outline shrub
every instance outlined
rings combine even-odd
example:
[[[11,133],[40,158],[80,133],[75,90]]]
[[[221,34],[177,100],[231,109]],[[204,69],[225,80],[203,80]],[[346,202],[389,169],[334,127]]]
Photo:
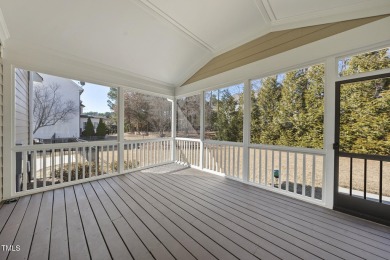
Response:
[[[101,118],[99,121],[99,123],[96,130],[96,136],[100,137],[104,137],[106,134],[107,128],[105,124]]]
[[[91,118],[88,118],[85,129],[82,133],[83,136],[88,137],[94,136],[95,134],[93,123],[92,124]]]
[[[77,171],[78,179],[83,179],[83,166],[85,169],[85,178],[89,178],[90,177],[102,175],[107,173],[107,169],[105,164],[103,165],[103,169],[101,169],[101,165],[100,163],[97,167],[97,172],[96,169],[96,164],[93,162],[90,163],[86,162],[84,164],[82,163],[78,163],[77,166]],[[68,177],[69,169],[69,164],[65,164],[64,163],[62,172],[63,176],[63,182],[73,181],[76,180],[76,164],[72,163],[70,167],[71,168],[70,177],[70,181]],[[119,162],[115,161],[109,164],[109,170],[110,172],[112,168],[114,165],[114,171],[118,171],[118,163]],[[133,168],[138,166],[140,162],[134,161],[130,162],[129,163],[129,168]],[[60,169],[56,169],[55,172],[55,177],[58,179],[62,178],[61,177],[61,173]],[[127,166],[127,161],[124,161],[124,169],[128,169]],[[89,169],[91,166],[91,176],[89,174]]]

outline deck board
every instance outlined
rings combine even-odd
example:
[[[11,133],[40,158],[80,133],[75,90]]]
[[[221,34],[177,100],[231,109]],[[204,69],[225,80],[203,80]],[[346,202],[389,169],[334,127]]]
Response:
[[[252,186],[192,169],[172,167],[172,172],[167,172],[167,165],[160,172],[158,167],[152,170],[141,171],[45,192],[19,198],[17,202],[3,205],[0,209],[0,245],[19,245],[21,250],[11,252],[0,249],[0,259],[144,259],[315,259],[390,259],[390,227],[385,226],[364,220]]]
[[[138,187],[138,191],[150,202],[164,214],[170,218],[170,219],[175,220],[175,223],[188,233],[192,235],[194,239],[200,243],[204,248],[210,252],[219,259],[236,259],[230,253],[211,239],[207,235],[196,228],[195,221],[191,215],[182,216],[182,209],[178,207],[174,207],[170,208],[168,206],[173,204],[166,199],[162,197],[157,193],[153,190],[139,183],[130,186],[133,187]]]
[[[42,200],[40,206],[39,213],[36,225],[33,239],[32,244],[30,250],[29,259],[34,259],[38,260],[43,259],[48,259],[49,257],[50,240],[51,234],[52,218],[53,196],[53,191],[48,191],[43,193]]]
[[[386,241],[378,239],[371,241],[361,234],[356,234],[347,229],[339,227],[336,228],[332,225],[328,224],[324,224],[318,221],[312,219],[312,216],[308,217],[302,216],[301,211],[295,211],[296,214],[290,212],[291,208],[288,205],[281,207],[276,204],[270,203],[265,203],[254,198],[252,199],[248,196],[237,193],[237,190],[230,186],[228,190],[220,189],[220,186],[211,184],[210,181],[205,182],[205,181],[198,182],[195,180],[186,178],[189,180],[185,180],[198,187],[206,189],[215,196],[220,196],[229,201],[236,203],[236,205],[245,205],[244,207],[254,213],[262,214],[261,212],[266,211],[275,216],[283,221],[291,221],[292,223],[296,223],[301,226],[307,227],[314,231],[325,235],[333,240],[339,240],[341,234],[351,239],[337,242],[345,249],[347,249],[345,243],[349,243],[353,246],[352,251],[355,251],[355,248],[359,248],[366,251],[376,254],[380,253],[383,257],[390,254],[390,248],[388,243],[381,243]],[[360,256],[364,256],[364,252],[357,252]]]
[[[20,251],[14,251],[9,253],[8,259],[11,260],[27,259],[29,255],[30,248],[32,241],[35,229],[39,211],[42,198],[42,193],[32,195],[24,217],[20,226],[20,230],[17,235],[13,244],[20,246]]]
[[[113,259],[123,260],[132,259],[132,257],[130,253],[127,249],[122,239],[119,235],[114,225],[111,221],[104,208],[95,193],[90,183],[87,183],[82,185],[88,198],[90,204],[97,222],[98,223],[105,241]]]
[[[51,234],[50,253],[50,258],[52,259],[56,258],[57,259],[69,259],[69,251],[67,229],[67,223],[65,205],[65,195],[63,189],[54,190],[53,213]]]
[[[365,258],[370,259],[376,256],[367,252],[371,248],[362,243],[358,243],[353,239],[346,241],[339,240],[339,236],[330,236],[326,235],[324,230],[319,228],[314,224],[309,225],[304,221],[296,221],[298,218],[286,217],[281,217],[282,213],[269,211],[268,205],[263,208],[256,208],[249,210],[245,202],[236,200],[227,196],[221,196],[222,194],[211,189],[198,188],[194,180],[188,183],[182,178],[175,176],[167,176],[163,181],[171,180],[170,183],[176,183],[184,188],[192,187],[193,194],[203,193],[203,200],[208,202],[236,216],[241,216],[241,219],[258,227],[264,222],[266,226],[262,225],[260,231],[268,227],[278,229],[282,232],[289,232],[296,239],[302,239],[302,243],[306,243],[306,247],[311,244],[314,238],[320,239],[324,251],[316,252],[318,257],[323,256],[330,258],[332,253],[347,259]],[[375,249],[375,252],[384,257],[388,254]],[[287,228],[281,224],[285,222],[290,223]],[[251,228],[249,225],[247,229],[256,230],[256,227]],[[349,245],[352,242],[356,242],[354,246]],[[199,187],[207,184],[202,182]],[[328,254],[326,256],[325,250]],[[361,247],[365,249],[364,251]]]
[[[8,245],[13,245],[14,240],[17,235],[19,228],[24,217],[30,200],[30,199],[29,195],[28,197],[24,197],[20,198],[16,204],[14,209],[8,219],[0,235],[0,245],[3,246]],[[0,259],[6,259],[10,251],[6,250],[2,250],[4,249],[0,250]]]
[[[91,209],[90,205],[83,188],[81,184],[79,184],[74,186],[75,194],[79,208],[80,214],[82,221],[84,229],[85,236],[87,241],[90,254],[92,259],[101,260],[111,259],[111,256],[107,247],[105,240],[102,235],[100,229],[99,225],[97,224],[96,217]]]
[[[70,258],[73,259],[90,259],[89,251],[84,232],[83,224],[82,223],[79,210],[74,192],[74,188],[71,186],[64,189],[65,193],[65,198],[66,204],[65,202],[67,222],[68,235]]]

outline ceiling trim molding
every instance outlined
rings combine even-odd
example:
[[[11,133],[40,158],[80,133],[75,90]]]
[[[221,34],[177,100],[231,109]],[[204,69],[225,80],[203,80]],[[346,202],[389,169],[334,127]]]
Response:
[[[6,40],[10,38],[10,34],[7,27],[3,14],[1,8],[0,10],[0,41],[2,45],[4,44]]]
[[[390,14],[390,4],[384,2],[377,4],[371,2],[367,3],[361,3],[351,6],[350,5],[346,6],[329,9],[322,11],[311,12],[295,16],[279,19],[275,18],[271,23],[272,31],[283,30],[315,25],[356,19],[389,14]],[[266,2],[269,4],[268,0],[263,0],[261,1]],[[272,10],[272,6],[268,7]]]
[[[270,22],[276,21],[277,19],[274,11],[269,1],[267,0],[259,0],[257,1],[260,5],[260,1],[265,10],[270,20]]]
[[[174,27],[181,33],[196,43],[200,46],[210,51],[210,52],[214,52],[215,51],[214,47],[213,47],[198,36],[193,33],[188,29],[170,16],[164,12],[154,4],[147,0],[134,0],[132,1],[136,3],[145,9],[149,11],[149,13],[158,18],[166,22],[167,22]]]
[[[270,15],[265,7],[264,2],[262,2],[266,0],[254,0],[256,5],[257,6],[259,11],[267,25],[270,25],[272,20]]]

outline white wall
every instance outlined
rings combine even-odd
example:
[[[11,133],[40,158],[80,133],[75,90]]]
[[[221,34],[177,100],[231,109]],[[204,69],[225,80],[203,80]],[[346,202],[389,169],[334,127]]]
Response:
[[[79,137],[79,128],[80,108],[79,110],[80,102],[80,92],[81,88],[75,83],[72,80],[54,76],[40,73],[43,79],[43,83],[34,82],[34,88],[37,87],[47,86],[50,84],[56,84],[60,85],[57,93],[62,96],[62,101],[65,102],[68,100],[72,100],[77,108],[77,112],[71,116],[71,119],[65,122],[58,122],[53,126],[46,126],[39,129],[37,131],[32,137],[37,138],[49,139],[55,134],[57,138]],[[32,123],[35,124],[35,122]]]
[[[0,58],[0,201],[2,201],[3,197],[3,68],[2,61]]]
[[[29,143],[29,78],[28,71],[21,69],[15,69],[15,144],[28,145]]]

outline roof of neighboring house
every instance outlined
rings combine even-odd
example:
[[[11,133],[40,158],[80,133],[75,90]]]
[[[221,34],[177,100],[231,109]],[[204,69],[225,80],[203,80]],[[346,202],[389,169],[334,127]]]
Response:
[[[88,118],[103,119],[108,119],[106,117],[102,116],[98,116],[90,115],[82,114],[81,113],[80,118]]]

